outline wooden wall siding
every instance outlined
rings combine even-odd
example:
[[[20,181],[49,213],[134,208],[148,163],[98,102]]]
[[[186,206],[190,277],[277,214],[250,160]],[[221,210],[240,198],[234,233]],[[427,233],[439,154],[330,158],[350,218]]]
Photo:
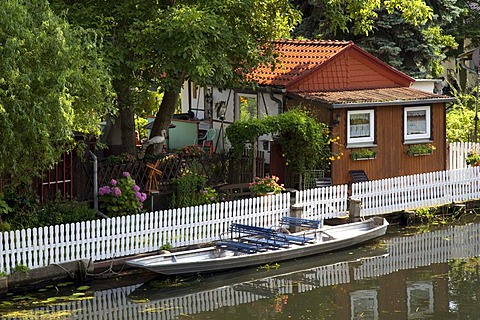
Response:
[[[375,124],[377,151],[377,158],[372,160],[360,160],[354,161],[350,159],[350,149],[345,148],[346,144],[346,109],[337,110],[341,115],[341,120],[339,124],[334,127],[334,131],[340,138],[339,143],[332,148],[336,152],[343,152],[344,156],[339,160],[332,161],[332,184],[342,184],[351,182],[351,178],[349,174],[349,170],[364,170],[370,180],[374,180],[413,174],[437,171],[446,170],[445,110],[443,104],[436,104],[431,107],[432,117],[432,127],[433,143],[437,149],[430,155],[414,157],[410,156],[405,153],[406,146],[403,142],[403,106],[387,106],[374,108],[375,112]]]
[[[292,92],[297,91],[332,91],[390,87],[409,86],[409,82],[407,80],[375,60],[356,50],[348,50],[329,61],[309,75],[288,87],[288,90]]]

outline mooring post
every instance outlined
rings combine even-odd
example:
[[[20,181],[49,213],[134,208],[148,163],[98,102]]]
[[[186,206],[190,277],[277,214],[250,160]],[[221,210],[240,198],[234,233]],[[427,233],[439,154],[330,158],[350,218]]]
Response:
[[[304,209],[304,205],[302,204],[294,204],[292,205],[291,206],[290,213],[290,217],[295,218],[302,218]],[[290,231],[293,232],[299,232],[300,230],[300,228],[296,226],[290,226]]]
[[[359,199],[351,198],[350,196],[349,201],[349,218],[350,222],[357,222],[361,220],[361,213],[362,205],[362,201]]]

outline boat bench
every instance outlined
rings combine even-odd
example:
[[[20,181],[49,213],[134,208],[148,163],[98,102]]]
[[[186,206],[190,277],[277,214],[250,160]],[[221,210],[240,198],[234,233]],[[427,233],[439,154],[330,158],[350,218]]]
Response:
[[[263,247],[270,249],[274,249],[285,248],[289,246],[289,242],[287,241],[283,241],[276,239],[257,237],[249,237],[241,239],[250,243],[255,243],[260,245]]]
[[[280,220],[281,225],[285,225],[299,227],[313,229],[318,229],[320,228],[322,224],[321,220],[317,220],[300,218],[285,216],[283,218],[282,216],[281,221]]]
[[[270,239],[274,241],[293,243],[299,244],[303,244],[314,241],[315,239],[314,237],[310,237],[286,234],[278,232],[274,229],[270,228],[259,227],[241,224],[235,223],[231,223],[229,230],[233,240],[235,232],[238,236],[240,238],[247,236],[256,236],[262,238]]]
[[[274,229],[268,228],[259,227],[247,225],[235,223],[232,223],[229,228],[229,232],[230,232],[232,238],[241,238],[245,236],[259,236],[269,238],[273,238],[275,237],[277,233]]]
[[[261,246],[257,244],[234,241],[224,240],[217,243],[216,246],[218,248],[226,249],[234,251],[238,251],[248,253],[255,253],[259,251],[263,251],[266,249]]]

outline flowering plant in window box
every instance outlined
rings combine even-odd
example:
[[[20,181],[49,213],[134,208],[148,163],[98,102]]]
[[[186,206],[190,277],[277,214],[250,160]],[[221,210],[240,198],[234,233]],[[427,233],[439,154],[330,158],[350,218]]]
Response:
[[[465,161],[466,160],[466,165],[471,165],[472,167],[480,165],[480,155],[479,151],[475,149],[472,149],[468,151]]]
[[[360,160],[371,159],[375,159],[377,154],[377,150],[375,149],[366,148],[362,148],[350,152],[350,156],[351,160]]]
[[[406,150],[405,151],[407,154],[411,156],[428,155],[432,154],[433,152],[436,148],[433,144],[429,143],[424,143],[426,144],[415,144],[408,146]]]
[[[252,192],[256,195],[265,195],[271,193],[278,194],[285,190],[283,184],[278,184],[279,178],[273,175],[271,176],[267,176],[263,178],[257,177],[249,184],[249,188],[251,192]]]

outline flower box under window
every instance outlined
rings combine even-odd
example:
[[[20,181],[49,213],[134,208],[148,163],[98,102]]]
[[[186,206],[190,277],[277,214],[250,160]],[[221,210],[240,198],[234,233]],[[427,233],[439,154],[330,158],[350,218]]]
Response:
[[[377,154],[377,150],[373,149],[365,148],[360,148],[362,149],[357,149],[350,152],[350,156],[351,160],[365,160],[376,159]]]
[[[406,150],[404,151],[410,156],[418,156],[431,155],[435,149],[436,149],[434,145],[430,143],[425,143],[427,144],[415,144],[408,146]]]

